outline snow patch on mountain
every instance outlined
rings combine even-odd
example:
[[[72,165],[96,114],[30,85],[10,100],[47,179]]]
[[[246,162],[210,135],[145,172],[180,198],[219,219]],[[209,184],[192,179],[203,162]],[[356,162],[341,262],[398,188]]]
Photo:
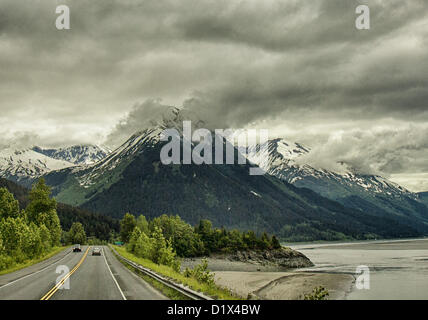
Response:
[[[308,187],[313,186],[316,191],[320,192],[319,186],[334,183],[335,187],[339,186],[350,195],[356,192],[369,192],[391,196],[406,196],[414,199],[418,197],[411,192],[397,184],[385,178],[378,175],[364,175],[353,171],[352,167],[343,162],[337,162],[337,170],[334,171],[321,168],[315,168],[303,161],[307,155],[311,152],[311,149],[295,142],[289,142],[283,139],[279,138],[268,141],[263,145],[257,144],[247,148],[247,157],[249,161],[259,166],[270,174],[290,183],[300,187]]]
[[[92,145],[78,145],[74,146],[55,149],[42,148],[37,146],[31,148],[21,149],[16,149],[9,147],[0,150],[0,176],[7,179],[29,185],[36,179],[52,171],[60,170],[77,166],[87,166],[95,163],[105,158],[111,152],[109,149]]]
[[[35,179],[53,170],[58,170],[73,166],[74,164],[67,161],[54,159],[31,149],[16,150],[9,148],[7,148],[0,151],[0,177],[19,182],[25,180]]]
[[[33,147],[33,151],[43,154],[51,158],[65,161],[70,162],[76,165],[87,165],[92,164],[101,160],[105,158],[111,151],[107,148],[102,147],[93,145],[76,145],[68,147],[55,149],[46,149],[39,147]]]
[[[88,188],[96,183],[96,181],[108,172],[113,170],[118,166],[124,163],[124,161],[130,161],[135,156],[142,152],[143,152],[143,146],[149,146],[159,142],[163,128],[158,125],[156,127],[144,130],[133,135],[124,143],[115,150],[110,153],[103,159],[91,165],[84,167],[77,167],[73,169],[73,173],[75,173],[81,187]]]

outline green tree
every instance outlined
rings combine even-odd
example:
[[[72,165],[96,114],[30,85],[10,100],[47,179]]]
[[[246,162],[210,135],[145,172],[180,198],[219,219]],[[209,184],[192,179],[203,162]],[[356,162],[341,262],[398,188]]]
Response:
[[[258,242],[258,249],[263,250],[265,250],[269,248],[271,244],[271,241],[269,237],[266,232],[264,232],[261,237],[259,241]]]
[[[19,216],[19,204],[17,200],[15,200],[14,196],[5,188],[0,188],[0,219],[9,217],[16,218]]]
[[[179,256],[186,257],[198,256],[203,254],[205,250],[204,245],[200,238],[199,234],[195,233],[191,225],[182,220],[179,216],[167,216],[165,214],[161,216],[153,219],[150,224],[153,231],[155,226],[161,229],[165,239],[171,241],[171,245]]]
[[[145,233],[147,235],[151,234],[150,233],[149,228],[149,224],[145,216],[143,215],[139,215],[136,222],[138,228],[139,228],[141,232]]]
[[[246,244],[249,249],[253,249],[257,247],[258,243],[258,240],[256,234],[253,232],[255,231],[248,231],[244,234],[243,239],[244,243]]]
[[[135,227],[130,237],[129,242],[127,245],[127,250],[130,252],[135,253],[135,248],[140,237],[142,233],[142,232],[139,227]]]
[[[222,246],[225,247],[230,247],[231,249],[231,251],[243,250],[245,247],[241,233],[237,230],[233,230],[228,233],[228,235],[227,235],[222,236],[229,240],[227,243],[223,243]]]
[[[200,235],[202,241],[203,241],[206,251],[205,253],[208,254],[212,252],[216,252],[217,246],[215,239],[214,232],[212,229],[212,223],[210,220],[202,219],[197,227],[195,227],[195,231]]]
[[[147,235],[139,230],[139,228],[136,228],[133,233],[130,240],[131,248],[132,249],[134,250],[134,254],[140,257],[148,259],[152,259],[152,255],[154,251],[153,248],[153,243],[151,238]]]
[[[51,235],[47,227],[44,224],[40,226],[39,231],[42,245],[45,252],[48,252],[51,248],[52,244]]]
[[[68,236],[72,243],[81,244],[85,244],[87,239],[86,238],[86,234],[83,226],[80,222],[77,222],[73,223],[68,233]]]
[[[153,244],[152,249],[152,253],[151,255],[152,261],[158,264],[160,263],[162,251],[166,246],[166,241],[160,228],[156,226],[152,234],[152,242]]]
[[[18,263],[25,261],[29,257],[33,257],[40,253],[38,246],[41,248],[40,236],[39,235],[36,228],[30,228],[22,217],[14,218],[9,217],[6,219],[2,219],[0,225],[0,236],[1,236],[5,254],[12,257]]]
[[[29,222],[33,222],[39,227],[43,224],[47,227],[50,233],[51,237],[51,242],[52,246],[59,245],[62,231],[59,219],[56,210],[57,203],[56,203],[55,199],[51,199],[50,196],[51,191],[49,187],[45,184],[45,181],[42,177],[32,188],[30,192],[30,202],[27,207],[25,211]]]
[[[147,259],[151,259],[151,254],[153,251],[152,247],[153,245],[151,240],[148,235],[144,234],[146,233],[141,233],[140,237],[139,237],[137,242],[135,248],[136,255]]]
[[[25,233],[23,237],[22,246],[22,250],[26,257],[30,258],[34,258],[39,256],[45,252],[42,242],[40,232],[40,228],[33,223],[31,223],[26,229]]]
[[[132,214],[128,213],[126,213],[122,220],[120,222],[120,235],[121,239],[124,243],[128,243],[132,233],[137,225],[135,218]]]
[[[165,240],[161,229],[155,226],[154,231],[152,235],[152,249],[151,260],[156,263],[165,265],[173,267],[176,271],[180,271],[180,261],[176,258],[176,254],[172,247],[170,240]]]
[[[279,241],[275,235],[273,235],[271,241],[271,245],[273,249],[280,249],[281,247],[281,245]]]

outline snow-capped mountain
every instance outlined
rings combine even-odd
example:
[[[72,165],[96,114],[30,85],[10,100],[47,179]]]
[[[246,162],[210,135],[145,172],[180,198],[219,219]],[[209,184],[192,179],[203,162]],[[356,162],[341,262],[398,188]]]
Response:
[[[54,159],[67,161],[72,163],[76,165],[85,165],[92,164],[106,157],[111,151],[107,148],[102,147],[94,145],[76,145],[68,147],[55,149],[46,149],[36,146],[32,150],[39,153],[43,154],[49,157]]]
[[[0,177],[8,179],[26,185],[30,183],[35,179],[51,171],[73,166],[73,164],[67,161],[54,159],[31,149],[16,150],[9,148],[0,151]]]
[[[258,165],[270,174],[276,176],[281,179],[300,187],[308,187],[321,194],[327,196],[331,191],[332,185],[329,186],[330,190],[325,190],[323,181],[327,180],[331,183],[338,185],[340,189],[344,189],[342,196],[346,194],[353,195],[356,191],[383,194],[390,196],[406,196],[416,199],[417,195],[409,191],[397,184],[389,180],[378,175],[365,175],[356,173],[344,163],[337,164],[342,168],[337,172],[324,169],[317,169],[307,164],[297,161],[300,157],[311,152],[311,149],[295,142],[288,142],[283,139],[278,138],[267,142],[267,147],[258,145],[249,147],[247,157],[252,162]]]
[[[418,195],[409,191],[395,183],[378,175],[359,174],[354,172],[344,163],[340,163],[338,172],[315,168],[301,161],[302,156],[311,152],[311,149],[300,144],[287,142],[283,139],[274,139],[261,146],[257,145],[247,148],[247,158],[252,162],[258,165],[268,173],[296,186],[310,189],[325,197],[339,202],[348,207],[365,211],[369,210],[377,214],[387,216],[390,212],[406,219],[406,215],[414,215],[418,217],[428,218],[428,209],[420,200]]]
[[[23,149],[14,149],[10,147],[0,150],[0,177],[8,179],[19,183],[28,186],[36,179],[52,171],[77,166],[83,166],[92,164],[106,157],[110,151],[108,149],[90,145],[82,145],[56,149],[45,149],[38,147]]]
[[[144,148],[141,146],[148,145],[153,145],[159,142],[161,133],[163,129],[160,125],[138,132],[131,137],[122,145],[112,152],[107,156],[99,161],[88,167],[78,167],[73,170],[79,182],[79,185],[85,188],[89,188],[91,186],[96,185],[98,180],[103,177],[114,171],[117,166],[121,166],[130,161],[139,154],[143,152]]]
[[[216,226],[261,231],[275,232],[284,238],[295,239],[341,239],[345,235],[351,237],[384,237],[417,235],[421,234],[406,221],[402,223],[388,218],[382,219],[365,212],[348,208],[327,199],[310,190],[297,188],[271,175],[249,176],[249,164],[211,165],[183,164],[163,165],[160,159],[160,151],[166,142],[160,139],[162,130],[167,127],[176,127],[181,116],[177,112],[176,117],[165,122],[160,122],[133,135],[123,144],[99,162],[86,166],[78,166],[50,172],[45,177],[47,183],[53,188],[53,192],[59,202],[80,206],[89,210],[120,218],[127,212],[138,214],[142,213],[148,217],[156,217],[166,212],[178,215],[192,224],[198,223],[200,219],[209,218]],[[428,232],[427,225],[420,232]],[[424,226],[421,222],[414,219],[415,223]]]

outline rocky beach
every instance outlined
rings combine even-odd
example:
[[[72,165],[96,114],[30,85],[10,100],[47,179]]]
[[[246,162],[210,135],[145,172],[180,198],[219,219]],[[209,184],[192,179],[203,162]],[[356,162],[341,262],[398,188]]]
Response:
[[[263,251],[241,251],[231,254],[214,255],[206,258],[208,262],[208,268],[215,273],[215,282],[222,287],[226,287],[242,297],[253,299],[260,299],[289,300],[302,299],[305,294],[310,294],[315,287],[324,286],[329,292],[329,299],[343,299],[350,290],[355,279],[352,275],[343,273],[312,272],[307,270],[315,265],[304,254],[286,247],[277,250]],[[193,267],[205,258],[189,258],[182,260],[182,267]]]

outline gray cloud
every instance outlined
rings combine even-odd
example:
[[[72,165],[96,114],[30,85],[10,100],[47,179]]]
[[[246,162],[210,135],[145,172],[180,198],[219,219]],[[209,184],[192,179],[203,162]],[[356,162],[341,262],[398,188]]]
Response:
[[[71,31],[59,31],[54,28],[56,0],[0,0],[0,132],[5,140],[28,135],[39,144],[51,146],[84,142],[99,143],[105,141],[116,144],[145,124],[148,118],[173,105],[192,110],[202,115],[209,126],[218,128],[256,126],[272,128],[272,132],[305,142],[321,150],[323,144],[339,158],[347,158],[362,170],[398,174],[428,172],[423,163],[428,154],[422,140],[428,120],[427,91],[428,49],[428,6],[425,0],[406,2],[399,0],[373,0],[368,3],[371,10],[371,31],[359,31],[354,27],[355,7],[364,1],[322,0],[318,1],[274,0],[219,1],[183,0],[178,2],[171,0],[148,1],[134,0],[77,1],[63,0],[71,8]],[[407,135],[418,141],[414,146],[403,140]],[[342,136],[342,142],[334,139]]]
[[[107,144],[114,146],[118,146],[135,133],[150,126],[156,125],[163,117],[168,115],[170,110],[174,108],[173,106],[165,105],[159,100],[147,100],[140,104],[136,104],[128,114],[118,122],[112,131],[107,137]]]
[[[391,126],[380,126],[374,127],[369,130],[353,129],[348,131],[336,132],[330,135],[323,141],[314,145],[310,154],[302,157],[301,161],[312,165],[318,168],[326,168],[340,170],[340,166],[335,163],[337,161],[343,161],[362,173],[369,173],[385,175],[392,173],[399,174],[428,172],[428,165],[425,160],[428,153],[428,142],[425,137],[428,135],[428,125],[420,125],[396,124],[395,129]]]

